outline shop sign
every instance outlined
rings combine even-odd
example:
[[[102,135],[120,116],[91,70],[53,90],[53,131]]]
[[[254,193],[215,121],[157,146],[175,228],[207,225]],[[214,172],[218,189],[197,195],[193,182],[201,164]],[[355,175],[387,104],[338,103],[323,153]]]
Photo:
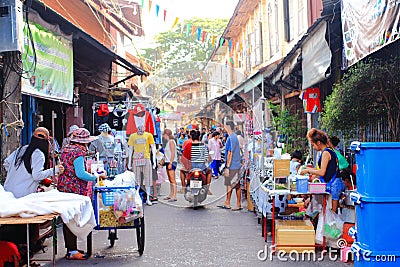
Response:
[[[25,25],[24,32],[25,36],[24,43],[24,51],[22,55],[23,69],[27,71],[22,80],[22,93],[51,100],[67,103],[72,103],[73,95],[73,55],[72,42],[64,37],[54,33],[46,28],[34,22],[29,22],[30,29],[35,49],[34,53],[31,42],[28,38],[28,27]],[[33,64],[36,59],[36,66]]]
[[[344,48],[345,56],[348,62],[348,66],[352,65],[370,54],[399,39],[399,35],[400,1],[390,0],[374,0],[370,1],[360,0],[342,0],[342,24]]]

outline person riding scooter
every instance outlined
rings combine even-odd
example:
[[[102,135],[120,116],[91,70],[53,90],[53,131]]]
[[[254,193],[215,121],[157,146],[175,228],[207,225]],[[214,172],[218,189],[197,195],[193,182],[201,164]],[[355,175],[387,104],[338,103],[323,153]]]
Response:
[[[212,173],[210,169],[206,166],[206,162],[210,161],[209,160],[209,154],[208,149],[204,144],[200,142],[200,132],[198,131],[193,131],[191,147],[191,168],[193,169],[197,168],[202,170],[206,172],[206,180],[207,184],[208,194],[210,194],[209,188],[211,180]]]
[[[207,193],[210,194],[209,188],[211,180],[211,169],[207,168],[206,163],[209,159],[207,147],[199,141],[200,135],[199,131],[192,131],[192,142],[185,147],[186,153],[190,151],[191,165],[186,177],[187,181],[187,185],[185,191],[185,199],[190,202],[194,202],[195,208],[197,204],[205,200]],[[193,183],[191,183],[191,180],[196,180],[201,181],[200,186],[202,189],[197,188],[193,188]],[[199,196],[194,197],[193,195],[197,195],[198,192]],[[196,190],[194,189],[199,189],[200,193]]]

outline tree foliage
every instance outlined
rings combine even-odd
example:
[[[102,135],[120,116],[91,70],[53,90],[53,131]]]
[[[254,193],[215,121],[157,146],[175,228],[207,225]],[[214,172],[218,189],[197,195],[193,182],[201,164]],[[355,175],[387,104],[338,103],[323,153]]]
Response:
[[[282,109],[279,105],[275,105],[270,102],[270,108],[273,114],[273,125],[278,133],[279,135],[280,142],[285,143],[285,147],[284,152],[292,153],[296,150],[300,150],[304,155],[306,151],[307,145],[307,141],[306,137],[307,129],[303,126],[299,110],[292,110],[290,107]]]
[[[173,68],[177,66],[177,64],[191,62],[203,62],[208,60],[214,48],[211,44],[211,39],[207,42],[197,41],[197,30],[192,37],[192,30],[190,27],[187,36],[187,25],[192,25],[201,28],[201,30],[218,37],[222,34],[228,23],[228,19],[211,19],[193,18],[184,22],[184,27],[181,33],[181,28],[182,24],[179,24],[171,31],[159,33],[156,37],[156,47],[144,49],[144,53],[142,56],[151,64],[154,71],[165,71]],[[215,38],[216,43],[219,38]]]
[[[369,60],[359,62],[350,69],[343,77],[340,82],[334,85],[332,94],[328,96],[324,104],[324,109],[322,115],[322,123],[327,132],[334,134],[340,133],[347,139],[359,138],[364,141],[363,130],[372,122],[384,118],[387,120],[392,141],[398,141],[400,138],[399,134],[400,120],[400,69],[397,62],[400,59],[384,60],[369,59]],[[356,129],[361,129],[361,136],[357,136],[358,130]]]

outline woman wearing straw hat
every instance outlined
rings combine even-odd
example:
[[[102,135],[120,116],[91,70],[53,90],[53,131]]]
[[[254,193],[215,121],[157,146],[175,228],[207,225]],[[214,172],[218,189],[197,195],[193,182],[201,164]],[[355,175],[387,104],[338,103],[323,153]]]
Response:
[[[65,170],[58,180],[58,190],[61,192],[73,193],[83,195],[88,195],[89,190],[91,189],[91,184],[88,182],[95,181],[98,177],[102,178],[106,178],[106,173],[92,175],[85,170],[85,161],[84,157],[87,153],[87,145],[97,138],[96,137],[92,137],[87,129],[83,128],[79,128],[72,133],[70,144],[68,144],[62,149],[61,160],[65,166]],[[71,260],[84,260],[88,258],[87,255],[77,249],[77,238],[64,223],[63,229],[65,245],[67,249],[66,259]]]

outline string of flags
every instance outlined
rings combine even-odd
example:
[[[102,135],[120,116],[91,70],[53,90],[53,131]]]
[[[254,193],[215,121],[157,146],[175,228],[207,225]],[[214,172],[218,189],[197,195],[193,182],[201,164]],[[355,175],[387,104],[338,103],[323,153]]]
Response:
[[[183,34],[186,26],[185,36],[190,36],[196,40],[203,43],[211,43],[211,46],[227,46],[229,51],[232,56],[234,52],[238,53],[243,51],[243,44],[240,42],[236,42],[231,39],[226,39],[223,37],[219,37],[212,34],[195,25],[193,25],[182,20],[180,32]],[[160,16],[160,11],[163,10],[162,14],[164,22],[167,22],[167,16],[168,14],[167,9],[163,8],[157,3],[152,0],[141,0],[141,4],[142,10],[148,10],[149,13],[154,12],[155,16],[158,17]],[[180,20],[179,16],[174,18],[172,24],[171,29],[175,28],[178,24]],[[233,57],[231,57],[229,61],[233,64]]]

